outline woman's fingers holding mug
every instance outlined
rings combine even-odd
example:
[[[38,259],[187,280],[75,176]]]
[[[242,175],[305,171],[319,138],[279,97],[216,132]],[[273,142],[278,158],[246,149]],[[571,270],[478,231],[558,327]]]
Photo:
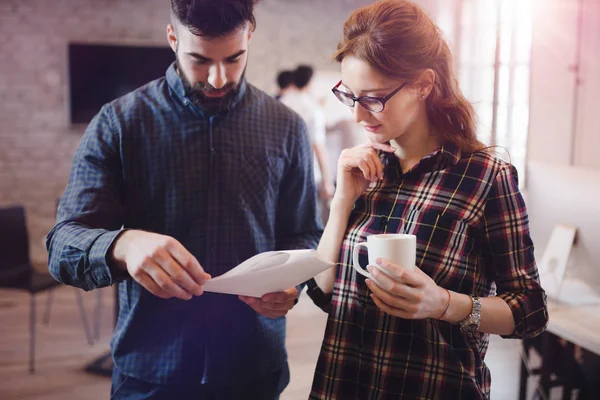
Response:
[[[394,279],[402,282],[411,286],[417,286],[423,282],[421,275],[417,272],[418,268],[414,266],[408,267],[403,267],[393,263],[390,260],[380,257],[376,259],[377,266],[384,270]]]
[[[383,289],[375,282],[369,279],[366,280],[366,281],[369,288],[377,298],[386,304],[392,307],[400,309],[408,313],[416,313],[419,309],[418,304],[420,303],[408,299]]]
[[[371,271],[372,279],[367,279],[367,283],[373,291],[382,291],[389,294],[394,297],[404,299],[411,302],[417,302],[421,301],[422,296],[419,290],[400,281],[397,281],[391,278],[376,268],[371,267],[368,271]]]
[[[380,298],[374,294],[371,294],[371,297],[379,309],[390,315],[401,318],[406,319],[414,319],[418,318],[415,313],[409,312],[401,308],[395,307],[387,303]]]
[[[402,280],[389,275],[378,268],[374,266],[368,266],[367,269],[373,278],[371,282],[381,290],[383,290],[395,296],[407,299],[413,301],[419,301],[420,297],[418,289],[408,285]]]

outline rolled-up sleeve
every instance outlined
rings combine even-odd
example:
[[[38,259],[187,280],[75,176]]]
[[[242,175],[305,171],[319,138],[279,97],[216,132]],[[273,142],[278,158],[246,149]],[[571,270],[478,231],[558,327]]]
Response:
[[[506,338],[527,338],[535,336],[544,331],[548,321],[548,313],[545,293],[540,285],[539,276],[534,255],[534,248],[530,235],[528,217],[525,204],[518,187],[517,170],[511,165],[506,164],[500,169],[491,188],[484,212],[484,238],[485,242],[484,251],[487,272],[496,282],[497,296],[503,299],[511,309],[515,323],[515,330],[512,335],[502,336]]]
[[[113,124],[112,109],[106,105],[89,125],[75,154],[68,185],[60,201],[58,209],[57,223],[47,236],[46,243],[49,256],[49,272],[60,282],[87,290],[104,287],[128,278],[126,271],[114,271],[108,264],[107,255],[112,244],[121,231],[123,220],[121,164],[119,153],[119,139]]]

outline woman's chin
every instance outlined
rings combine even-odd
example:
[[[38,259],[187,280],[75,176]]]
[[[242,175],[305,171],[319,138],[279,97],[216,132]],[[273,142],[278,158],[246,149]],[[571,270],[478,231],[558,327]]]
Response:
[[[370,141],[375,143],[382,144],[387,144],[390,142],[390,138],[386,134],[380,133],[369,133],[368,137]]]

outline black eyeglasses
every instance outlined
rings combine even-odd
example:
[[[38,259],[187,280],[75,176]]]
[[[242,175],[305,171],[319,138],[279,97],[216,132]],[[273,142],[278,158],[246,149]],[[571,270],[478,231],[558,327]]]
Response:
[[[384,110],[386,102],[392,98],[397,93],[408,83],[405,82],[385,97],[376,97],[366,96],[356,97],[349,94],[338,89],[342,82],[341,80],[332,90],[335,96],[344,104],[350,107],[354,107],[356,102],[359,102],[362,107],[371,112],[379,113]]]

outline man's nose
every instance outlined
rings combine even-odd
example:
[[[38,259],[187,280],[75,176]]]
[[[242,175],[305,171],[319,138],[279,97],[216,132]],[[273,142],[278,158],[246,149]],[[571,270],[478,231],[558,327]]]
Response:
[[[210,67],[208,81],[210,85],[217,89],[221,89],[223,87],[227,84],[227,79],[225,73],[225,69],[222,65],[218,64],[214,64],[214,65]]]

